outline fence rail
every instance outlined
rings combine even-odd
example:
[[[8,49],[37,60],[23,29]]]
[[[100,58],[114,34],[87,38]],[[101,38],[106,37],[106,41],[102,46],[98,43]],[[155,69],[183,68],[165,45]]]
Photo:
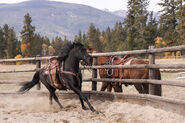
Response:
[[[180,45],[182,46],[177,46],[165,48],[157,48],[153,49],[152,46],[150,49],[142,50],[128,51],[118,52],[100,53],[96,53],[90,54],[94,57],[93,60],[93,66],[87,66],[81,69],[91,69],[93,70],[92,74],[92,78],[88,79],[84,79],[83,81],[92,81],[92,90],[96,90],[97,86],[96,82],[98,81],[115,82],[134,83],[147,83],[152,86],[151,87],[152,89],[153,84],[158,84],[176,86],[185,87],[185,83],[180,82],[182,83],[172,81],[156,80],[152,80],[154,75],[154,73],[152,73],[152,70],[156,68],[163,69],[175,69],[180,70],[185,69],[185,64],[155,64],[155,57],[154,53],[169,52],[173,52],[178,51],[185,50],[185,45]],[[130,80],[124,79],[98,79],[97,76],[97,69],[101,69],[103,68],[111,68],[109,69],[118,68],[122,69],[120,68],[134,69],[147,68],[150,70],[149,75],[150,78],[147,80],[138,80],[128,79]],[[97,62],[96,57],[101,56],[117,56],[126,55],[129,54],[148,54],[149,56],[149,64],[131,65],[105,65],[101,66],[97,65]],[[52,57],[33,57],[35,58],[31,58],[11,59],[2,59],[1,58],[0,63],[7,62],[27,61],[36,61],[36,67],[35,69],[23,70],[14,70],[4,71],[0,71],[0,73],[4,73],[21,72],[32,72],[40,69],[41,65],[41,60],[47,60],[51,58]],[[6,82],[0,82],[0,84],[4,84]],[[39,87],[41,85],[38,85],[38,89]],[[151,94],[153,93],[151,90]],[[9,84],[11,83],[10,81]]]
[[[98,78],[87,78],[82,80],[85,82],[92,81],[96,81],[100,82],[104,81],[102,82],[122,82],[128,84],[141,83],[156,84],[168,85],[172,86],[185,87],[185,83],[183,82],[168,81],[166,80],[159,80],[145,79],[112,79],[100,78],[102,79]]]
[[[138,69],[145,68],[154,69],[158,68],[163,69],[185,69],[185,64],[139,64],[137,65],[99,65],[89,66],[85,66],[81,69],[101,69],[105,68],[104,69],[108,68],[112,69],[117,68],[124,69],[122,68],[133,69]]]
[[[0,73],[9,73],[22,72],[33,72],[37,70],[35,69],[26,69],[22,70],[0,70]]]
[[[172,52],[185,50],[185,45],[180,45],[182,46],[177,46],[165,48],[159,48],[151,49],[139,50],[129,51],[115,52],[100,53],[94,53],[91,55],[95,57],[100,56],[121,56],[129,54],[129,55],[140,54],[152,54],[157,53],[168,52]]]
[[[12,59],[0,59],[0,63],[7,62],[13,62],[26,61],[34,61],[47,60],[51,58],[52,57],[58,57],[56,56],[51,56],[49,57],[40,57],[26,58]]]

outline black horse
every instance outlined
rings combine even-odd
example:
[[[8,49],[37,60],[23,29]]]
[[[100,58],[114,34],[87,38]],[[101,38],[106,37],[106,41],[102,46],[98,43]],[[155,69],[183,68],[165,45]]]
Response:
[[[97,113],[98,113],[89,102],[88,100],[85,96],[81,91],[82,77],[81,72],[79,68],[79,64],[80,60],[82,60],[87,64],[92,64],[92,57],[86,52],[86,48],[80,43],[67,43],[61,50],[58,58],[57,58],[59,65],[59,70],[57,73],[57,75],[61,83],[67,88],[74,91],[79,97],[81,103],[82,109],[86,110],[87,109],[85,106],[83,101],[85,101],[89,107],[92,112]],[[52,85],[51,82],[50,76],[47,74],[47,70],[44,68],[43,68],[35,73],[33,78],[32,81],[24,83],[22,87],[20,88],[19,92],[23,92],[27,91],[37,84],[40,81],[44,84],[49,91],[50,93],[50,98],[49,96],[50,102],[51,105],[52,103],[52,97],[57,102],[61,109],[63,108],[56,95],[55,92],[57,88]]]

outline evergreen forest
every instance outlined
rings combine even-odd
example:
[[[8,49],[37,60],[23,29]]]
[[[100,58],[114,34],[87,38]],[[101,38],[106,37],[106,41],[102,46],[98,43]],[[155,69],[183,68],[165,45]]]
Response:
[[[126,18],[121,22],[116,22],[114,28],[107,27],[105,30],[100,30],[99,28],[95,27],[93,23],[90,24],[87,32],[82,32],[79,30],[78,34],[74,36],[74,42],[80,42],[85,45],[102,51],[103,52],[108,52],[119,51],[132,50],[147,49],[150,45],[154,45],[156,47],[167,47],[181,45],[185,45],[185,0],[161,0],[159,4],[163,9],[159,12],[160,13],[158,22],[154,16],[153,17],[153,12],[149,12],[147,9],[149,4],[149,0],[128,0],[128,9]],[[57,37],[50,39],[46,36],[35,33],[36,28],[32,24],[32,19],[29,13],[26,13],[23,18],[24,24],[20,33],[20,38],[17,37],[14,28],[9,26],[8,24],[4,24],[0,29],[0,59],[7,58],[35,57],[36,55],[45,56],[58,55],[60,49],[66,42],[71,41],[64,37]]]

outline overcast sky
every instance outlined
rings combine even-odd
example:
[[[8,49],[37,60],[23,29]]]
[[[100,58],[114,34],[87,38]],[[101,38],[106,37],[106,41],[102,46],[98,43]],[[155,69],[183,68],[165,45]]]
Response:
[[[105,9],[109,9],[111,11],[119,10],[122,9],[127,10],[127,1],[129,0],[53,0],[56,1],[60,1],[72,3],[76,3],[88,5],[102,10]],[[159,5],[156,4],[158,3],[162,0],[150,0],[150,4],[148,8],[149,11],[154,11],[156,12],[162,9],[161,8]],[[15,3],[25,1],[27,0],[0,0],[0,3]]]

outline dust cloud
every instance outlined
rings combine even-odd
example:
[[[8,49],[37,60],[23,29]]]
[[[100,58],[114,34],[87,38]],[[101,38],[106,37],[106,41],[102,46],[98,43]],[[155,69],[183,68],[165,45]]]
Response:
[[[59,99],[64,108],[60,110],[58,105],[53,101],[53,105],[49,105],[49,98],[47,97],[33,96],[29,97],[25,96],[4,96],[0,95],[0,123],[111,123],[115,122],[128,123],[181,123],[185,122],[185,117],[175,113],[155,108],[148,106],[142,106],[137,104],[133,104],[121,102],[101,101],[89,100],[94,107],[100,114],[97,115],[88,110],[85,111],[81,109],[80,101],[76,99],[64,99],[66,100]]]

